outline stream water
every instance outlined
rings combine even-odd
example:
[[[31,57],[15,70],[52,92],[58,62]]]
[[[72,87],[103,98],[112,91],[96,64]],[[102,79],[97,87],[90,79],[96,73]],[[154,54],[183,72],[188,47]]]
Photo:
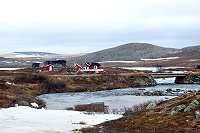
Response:
[[[153,87],[139,88],[129,88],[121,89],[109,90],[94,92],[73,92],[63,93],[45,94],[38,97],[46,102],[46,109],[51,110],[62,110],[70,107],[74,107],[75,105],[82,104],[88,104],[96,102],[104,102],[106,106],[110,107],[109,108],[109,111],[116,110],[122,110],[125,108],[130,108],[134,106],[135,105],[141,104],[148,101],[160,100],[164,100],[176,97],[176,96],[189,91],[200,90],[200,85],[182,84],[175,84],[174,82],[175,78],[168,78],[164,79],[157,79],[156,81],[158,85]],[[147,91],[149,92],[156,91],[161,91],[166,92],[166,90],[170,90],[169,89],[173,91],[173,94],[162,96],[147,96],[137,95],[139,96],[133,95],[137,92],[140,92],[140,94]]]

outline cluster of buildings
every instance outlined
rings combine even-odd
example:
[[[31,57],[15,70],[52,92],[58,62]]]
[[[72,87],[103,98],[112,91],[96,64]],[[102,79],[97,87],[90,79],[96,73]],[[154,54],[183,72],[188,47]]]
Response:
[[[56,67],[66,67],[67,62],[65,61],[67,60],[49,60],[44,62],[43,61],[43,66],[42,71],[53,71],[53,68]],[[32,63],[32,68],[36,68],[41,66],[39,65],[42,63]]]
[[[102,68],[101,70],[101,65],[99,63],[91,62],[86,62],[84,66],[82,66],[76,63],[74,65],[74,69],[78,70],[76,71],[85,72],[100,72],[104,70]],[[53,71],[54,67],[66,67],[67,65],[67,61],[65,60],[50,60],[43,62],[43,66],[42,71]],[[41,66],[39,65],[42,63],[32,63],[32,68],[36,68]]]

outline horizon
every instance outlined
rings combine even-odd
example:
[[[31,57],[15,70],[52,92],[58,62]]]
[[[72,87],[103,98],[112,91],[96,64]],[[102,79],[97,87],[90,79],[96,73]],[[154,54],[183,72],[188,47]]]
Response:
[[[34,52],[32,53],[36,52],[41,53],[47,53],[54,54],[63,55],[61,54],[63,53],[59,53],[46,51],[15,51],[11,52],[9,51],[5,51],[0,49],[0,52],[16,53],[20,52],[24,53],[22,52],[31,52],[29,53]],[[89,53],[91,53],[96,52],[108,49],[113,48],[124,45],[128,44],[130,43],[125,43],[127,44],[123,44],[112,47],[107,48],[95,51]],[[192,45],[188,46],[179,48],[174,48],[175,49],[180,49],[188,47],[199,46],[200,46],[200,45]],[[83,54],[89,54],[87,53],[69,53],[71,54],[67,54],[66,55],[70,55]],[[146,44],[154,45],[155,44],[145,43]],[[166,48],[172,48],[174,47],[163,47]],[[143,44],[143,42],[141,43],[138,42],[136,43]],[[158,46],[160,45],[156,45],[154,46]],[[64,52],[63,56],[64,54],[65,56],[65,54]],[[162,47],[164,46],[159,46]]]
[[[61,0],[57,1],[53,0],[36,0],[32,1],[22,0],[9,0],[5,1],[0,1],[0,40],[1,50],[10,52],[33,51],[39,51],[63,54],[90,53],[118,46],[131,42],[146,42],[157,46],[173,48],[182,48],[184,47],[200,45],[200,15],[199,0],[165,0],[161,1],[157,0],[108,0],[110,1],[103,0],[99,1],[89,0],[76,0],[72,1],[68,0]]]

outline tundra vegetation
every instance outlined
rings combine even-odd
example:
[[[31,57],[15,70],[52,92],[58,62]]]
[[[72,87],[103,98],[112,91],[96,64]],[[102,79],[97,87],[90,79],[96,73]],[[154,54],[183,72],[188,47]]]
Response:
[[[200,98],[200,92],[195,92],[197,93],[190,93],[182,95],[173,99],[172,99],[165,101],[161,101],[157,103],[143,104],[139,106],[136,106],[131,109],[129,109],[125,112],[124,117],[121,118],[116,120],[108,121],[104,123],[96,125],[97,126],[86,128],[79,130],[83,133],[97,133],[101,132],[106,133],[147,133],[145,132],[152,133],[171,133],[169,132],[178,133],[195,133],[200,132],[200,108],[199,104]],[[152,105],[156,105],[157,106],[152,106]]]
[[[37,73],[37,70],[28,69],[13,71],[0,71],[0,107],[5,108],[13,106],[16,104],[27,106],[31,106],[32,102],[38,103],[39,107],[38,108],[45,106],[45,103],[36,98],[36,96],[47,93],[68,92],[93,91],[103,90],[110,89],[131,87],[150,86],[156,85],[155,80],[145,72],[118,69],[104,68],[105,72],[101,74],[85,74],[73,75],[71,71],[67,71],[63,68],[54,72],[46,73]],[[96,133],[100,132],[111,133],[122,132],[120,133],[139,132],[153,132],[151,133],[160,132],[178,132],[200,132],[200,110],[199,102],[200,100],[200,92],[193,92],[191,93],[185,94],[170,100],[165,101],[150,103],[146,103],[142,105],[138,105],[133,107],[134,108],[125,109],[124,117],[120,118],[120,119],[107,122],[94,126],[95,127],[81,129],[81,132],[90,133]],[[77,110],[82,110],[86,108],[91,107],[91,105],[81,105],[76,107]],[[96,110],[102,110],[102,106],[98,106]]]
[[[12,71],[0,71],[0,107],[5,107],[16,106],[14,105],[22,102],[20,101],[25,101],[29,103],[34,102],[38,103],[40,107],[45,106],[43,102],[35,97],[42,94],[52,93],[71,92],[96,91],[103,90],[132,87],[141,86],[152,86],[157,84],[148,74],[143,72],[118,69],[105,68],[105,72],[101,74],[84,74],[80,73],[78,74],[74,74],[74,70],[71,68],[61,68],[51,72],[44,72],[38,73],[38,71],[33,69],[27,69]]]

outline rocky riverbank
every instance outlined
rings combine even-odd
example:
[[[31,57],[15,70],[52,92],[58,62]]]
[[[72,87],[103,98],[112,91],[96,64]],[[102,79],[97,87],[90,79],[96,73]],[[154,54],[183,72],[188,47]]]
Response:
[[[138,133],[171,133],[169,132],[178,133],[198,133],[200,130],[200,108],[199,104],[200,100],[200,93],[198,92],[193,93],[192,91],[192,93],[188,93],[175,98],[157,103],[151,103],[133,107],[133,108],[128,110],[122,118],[115,120],[106,122],[89,128],[81,129],[81,132],[86,133],[97,133],[101,132],[108,133],[112,132],[113,133],[133,133],[131,132]]]
[[[176,77],[175,83],[180,84],[200,84],[200,73],[198,72],[192,72],[188,73],[185,77]]]
[[[40,100],[36,99],[36,96],[43,94],[52,93],[72,92],[95,91],[115,89],[122,88],[135,87],[139,87],[156,86],[156,81],[147,73],[142,72],[138,71],[131,71],[123,70],[107,69],[106,73],[100,74],[89,74],[73,75],[69,75],[61,73],[60,74],[56,73],[34,73],[26,70],[22,71],[23,70],[17,71],[5,71],[0,73],[0,107],[7,107],[14,106],[17,104],[26,103],[26,105],[30,105],[35,102],[38,103],[39,107],[45,106]]]

